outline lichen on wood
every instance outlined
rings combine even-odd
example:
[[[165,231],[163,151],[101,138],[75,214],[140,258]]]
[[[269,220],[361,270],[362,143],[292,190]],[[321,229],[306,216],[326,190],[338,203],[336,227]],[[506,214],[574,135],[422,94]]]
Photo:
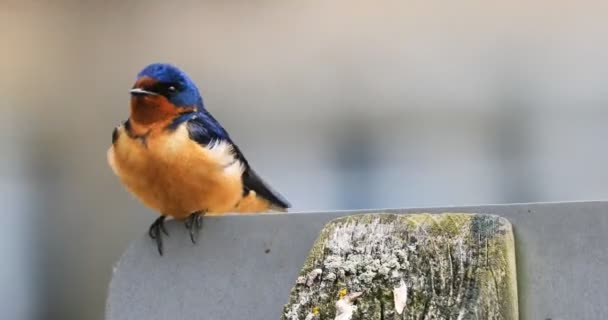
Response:
[[[288,304],[284,308],[282,320],[325,320],[452,319],[456,320],[473,319],[489,319],[504,320],[518,319],[518,315],[513,234],[510,223],[505,219],[494,215],[447,213],[442,215],[420,214],[366,214],[344,217],[332,221],[325,226],[312,248],[290,295]]]

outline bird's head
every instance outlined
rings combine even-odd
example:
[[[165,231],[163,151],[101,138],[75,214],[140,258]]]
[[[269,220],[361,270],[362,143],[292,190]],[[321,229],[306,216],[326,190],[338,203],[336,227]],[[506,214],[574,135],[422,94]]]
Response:
[[[161,120],[181,112],[195,110],[203,108],[203,100],[194,82],[182,71],[173,65],[162,63],[155,63],[147,66],[138,73],[136,82],[130,91],[132,116],[141,122],[153,122]]]

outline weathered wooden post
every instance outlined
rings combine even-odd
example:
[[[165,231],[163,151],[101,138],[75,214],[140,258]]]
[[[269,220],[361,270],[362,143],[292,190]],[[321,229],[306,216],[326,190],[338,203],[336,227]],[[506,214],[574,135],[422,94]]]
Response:
[[[494,215],[474,214],[443,214],[439,215],[421,214],[407,215],[385,214],[365,214],[343,217],[332,221],[325,226],[310,252],[291,293],[289,303],[285,306],[282,320],[295,320],[334,319],[339,320],[361,319],[372,320],[397,319],[518,319],[514,241],[510,223],[505,219]]]

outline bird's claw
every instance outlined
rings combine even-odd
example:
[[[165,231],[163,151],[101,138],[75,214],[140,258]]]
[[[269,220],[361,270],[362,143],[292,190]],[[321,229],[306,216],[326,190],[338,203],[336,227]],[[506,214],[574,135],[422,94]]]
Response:
[[[163,249],[162,236],[161,232],[165,234],[166,236],[170,236],[169,235],[164,225],[164,221],[166,218],[166,216],[161,216],[155,220],[150,226],[149,231],[149,235],[152,239],[156,241],[158,251],[161,256],[163,255]]]
[[[193,213],[186,219],[185,224],[186,228],[189,230],[190,238],[193,244],[197,243],[196,242],[196,239],[200,230],[202,227],[202,217],[205,213],[202,211],[198,211]]]

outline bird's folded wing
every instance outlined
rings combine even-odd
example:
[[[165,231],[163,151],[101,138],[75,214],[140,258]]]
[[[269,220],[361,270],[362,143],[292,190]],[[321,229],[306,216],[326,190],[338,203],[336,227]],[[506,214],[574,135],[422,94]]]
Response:
[[[265,183],[251,167],[245,157],[236,144],[231,139],[223,127],[207,112],[198,112],[180,117],[175,120],[181,123],[171,124],[177,126],[186,121],[190,139],[194,140],[202,146],[207,146],[211,143],[215,143],[224,141],[230,143],[233,149],[234,154],[237,160],[243,164],[244,170],[242,175],[243,191],[243,195],[247,195],[250,191],[254,191],[256,195],[266,200],[279,209],[288,209],[291,205],[282,196]]]

